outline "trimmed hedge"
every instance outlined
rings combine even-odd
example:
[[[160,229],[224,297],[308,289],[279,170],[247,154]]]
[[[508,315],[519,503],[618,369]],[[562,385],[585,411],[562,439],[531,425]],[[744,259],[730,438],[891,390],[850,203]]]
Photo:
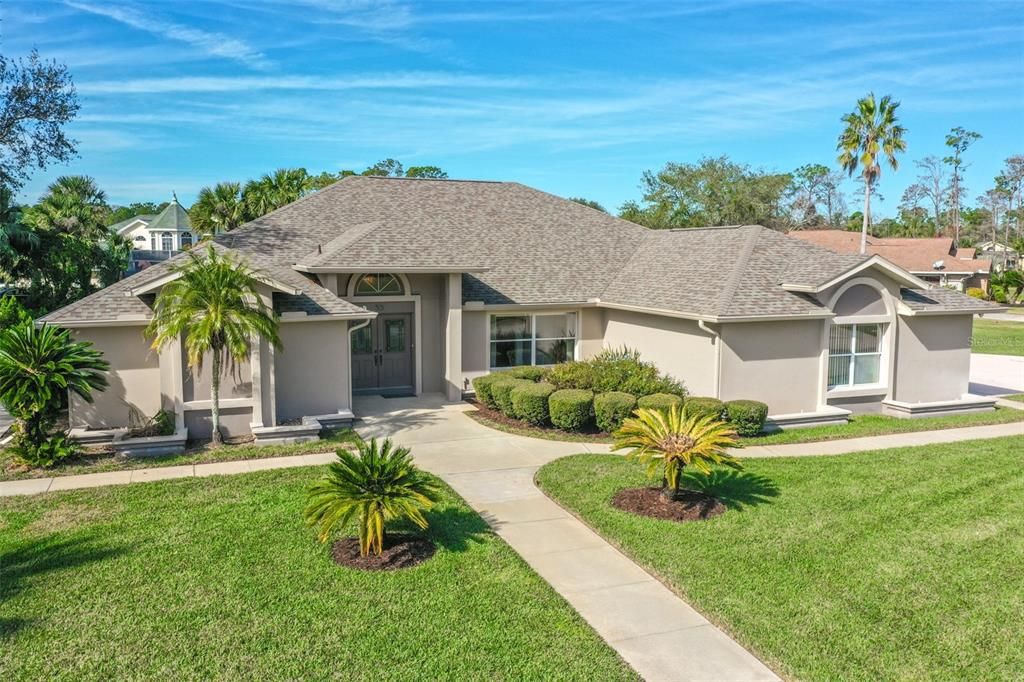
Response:
[[[662,393],[657,393],[640,397],[637,401],[637,408],[655,409],[667,412],[674,405],[681,406],[684,401],[680,396],[674,394]]]
[[[543,381],[549,372],[547,368],[532,366],[524,366],[514,368],[506,373],[517,379],[523,379],[535,382]]]
[[[557,390],[552,384],[541,382],[514,387],[510,394],[514,413],[517,418],[537,426],[543,426],[549,423],[550,418],[548,402],[549,396]]]
[[[531,385],[534,383],[527,380],[507,377],[491,384],[491,393],[494,401],[498,409],[507,416],[512,418],[516,417],[511,397],[511,391],[520,386]]]
[[[563,362],[551,368],[546,380],[562,389],[589,389],[596,393],[623,392],[638,396],[662,393],[685,395],[684,385],[669,376],[661,373],[653,363],[641,360],[639,352],[624,347],[616,349],[606,349],[588,360]]]
[[[697,416],[701,417],[710,415],[714,416],[718,419],[723,419],[725,411],[725,404],[720,400],[710,397],[688,397],[684,403],[684,412],[687,417]]]
[[[494,401],[491,389],[493,384],[500,379],[507,378],[501,374],[494,373],[474,378],[472,382],[475,392],[477,401],[482,403],[493,409],[498,406]]]
[[[592,391],[577,389],[561,389],[551,394],[549,398],[549,410],[551,422],[557,427],[569,431],[576,431],[581,430],[589,423],[593,410],[594,395]]]
[[[623,421],[631,415],[637,403],[636,397],[628,393],[613,391],[599,394],[594,397],[594,406],[595,420],[598,427],[602,432],[611,433],[619,429]]]
[[[731,422],[739,435],[749,437],[756,436],[762,432],[768,413],[768,406],[762,402],[750,400],[733,400],[725,403],[727,421]]]

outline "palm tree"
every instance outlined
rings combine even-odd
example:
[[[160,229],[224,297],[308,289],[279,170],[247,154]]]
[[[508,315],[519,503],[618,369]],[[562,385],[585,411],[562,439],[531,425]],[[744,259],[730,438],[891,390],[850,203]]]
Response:
[[[69,331],[46,325],[37,327],[29,318],[0,332],[0,402],[14,418],[14,449],[21,458],[33,464],[50,464],[62,455],[70,454],[73,450],[63,446],[63,438],[54,439],[56,447],[47,447],[64,397],[69,390],[88,402],[92,402],[92,391],[103,391],[107,386],[106,373],[110,366],[90,343],[72,341]]]
[[[25,211],[25,222],[30,226],[38,229],[64,233],[90,239],[101,237],[106,231],[105,222],[109,212],[105,194],[91,177],[83,176],[62,176],[49,185],[46,193],[37,205]]]
[[[198,195],[197,200],[189,210],[189,218],[194,229],[201,234],[213,236],[232,230],[244,223],[246,219],[240,184],[233,182],[217,183],[213,188],[203,186]]]
[[[619,430],[614,433],[613,451],[629,449],[627,456],[647,465],[649,475],[661,467],[663,474],[663,495],[670,500],[677,500],[680,490],[680,474],[685,467],[692,466],[705,474],[710,473],[712,464],[740,468],[739,461],[724,450],[736,441],[736,431],[713,415],[686,417],[682,406],[672,405],[667,411],[649,408],[637,409],[634,417],[625,420]]]
[[[388,438],[379,446],[375,438],[369,444],[359,440],[357,453],[344,450],[337,451],[338,461],[331,464],[326,476],[311,486],[304,514],[307,525],[316,526],[319,540],[325,543],[335,530],[346,525],[353,517],[357,517],[360,554],[366,557],[371,551],[378,556],[383,552],[386,522],[397,519],[408,519],[422,529],[429,525],[423,514],[439,498],[439,491],[432,477],[418,469],[412,462],[409,448],[395,447]]]
[[[304,167],[294,169],[278,169],[272,174],[266,174],[258,180],[252,180],[247,183],[243,192],[243,199],[248,217],[253,220],[267,214],[274,210],[299,199],[310,190],[310,178]]]
[[[257,274],[244,263],[235,261],[229,253],[220,253],[210,244],[203,255],[198,254],[199,248],[188,253],[183,263],[172,266],[171,271],[180,276],[164,286],[156,298],[153,318],[145,333],[153,339],[152,346],[158,350],[183,337],[190,368],[201,368],[206,355],[210,356],[212,373],[211,396],[212,439],[215,446],[221,443],[219,400],[220,381],[223,370],[233,368],[235,363],[249,357],[252,344],[262,338],[279,349],[278,320],[259,295]]]
[[[906,131],[897,121],[896,111],[900,102],[894,102],[888,94],[876,102],[874,94],[870,93],[866,97],[859,99],[855,110],[843,116],[842,120],[846,127],[839,137],[837,148],[840,153],[838,161],[851,177],[860,166],[864,183],[864,210],[860,250],[861,255],[866,253],[867,235],[871,219],[870,208],[871,193],[875,183],[881,175],[880,159],[884,155],[893,171],[898,168],[897,153],[905,152],[906,146],[903,136]]]

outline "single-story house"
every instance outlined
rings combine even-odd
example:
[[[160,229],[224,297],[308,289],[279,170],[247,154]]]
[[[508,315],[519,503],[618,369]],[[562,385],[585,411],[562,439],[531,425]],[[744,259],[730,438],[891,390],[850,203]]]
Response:
[[[958,247],[952,238],[882,238],[869,236],[867,242],[867,254],[880,256],[930,284],[951,287],[961,291],[971,288],[979,288],[987,292],[992,266],[991,260],[977,258],[976,249]],[[832,229],[819,230],[798,230],[790,232],[790,236],[845,254],[859,254],[861,232]]]
[[[262,297],[280,315],[282,350],[256,343],[249,359],[224,381],[222,408],[227,435],[237,435],[310,416],[335,421],[351,420],[354,393],[405,395],[440,392],[455,402],[471,389],[471,378],[518,365],[543,365],[590,357],[604,348],[629,346],[684,383],[692,395],[756,399],[768,403],[772,420],[783,426],[838,421],[855,411],[883,411],[903,415],[992,409],[993,401],[968,395],[972,317],[999,308],[946,288],[935,288],[883,257],[841,254],[757,225],[655,231],[517,183],[387,178],[351,176],[215,239],[216,248],[230,250],[262,273]],[[42,318],[96,344],[112,365],[111,387],[90,405],[73,399],[70,418],[74,426],[110,428],[126,425],[130,406],[147,416],[166,408],[196,437],[209,434],[209,363],[200,374],[188,370],[180,345],[155,353],[143,337],[156,293],[173,277],[172,258]]]
[[[108,230],[126,238],[132,243],[133,248],[130,272],[135,272],[158,262],[163,261],[192,246],[196,239],[187,211],[179,203],[175,195],[171,202],[158,214],[141,214],[109,226]]]
[[[1020,254],[1017,250],[1003,243],[989,240],[977,244],[976,248],[979,258],[990,261],[994,270],[998,272],[1007,269],[1017,269],[1021,268]]]

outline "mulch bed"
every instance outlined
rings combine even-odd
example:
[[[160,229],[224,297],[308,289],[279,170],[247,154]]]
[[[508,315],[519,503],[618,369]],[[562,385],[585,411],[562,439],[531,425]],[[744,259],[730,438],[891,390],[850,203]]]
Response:
[[[493,409],[481,402],[473,400],[465,401],[476,407],[480,416],[488,421],[507,426],[527,431],[533,431],[539,433],[559,433],[574,437],[591,436],[597,439],[604,439],[611,440],[612,436],[592,426],[587,427],[579,431],[567,431],[550,426],[546,427],[539,427],[524,421],[509,417],[499,410]]]
[[[612,501],[613,506],[620,510],[648,517],[681,522],[705,520],[726,512],[726,506],[716,498],[701,492],[684,490],[680,491],[679,499],[669,502],[661,495],[661,488],[655,487],[621,489],[614,497]]]
[[[349,537],[338,540],[332,545],[332,554],[334,561],[340,565],[361,570],[372,571],[393,570],[412,567],[424,562],[433,556],[436,550],[435,545],[430,540],[420,537],[401,535],[386,535],[383,552],[379,556],[371,554],[360,557],[359,538]]]

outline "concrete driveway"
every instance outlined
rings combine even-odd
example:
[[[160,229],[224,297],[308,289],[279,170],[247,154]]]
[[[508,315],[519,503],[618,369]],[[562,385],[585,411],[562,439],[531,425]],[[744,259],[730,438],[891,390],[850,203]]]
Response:
[[[993,396],[1024,393],[1024,356],[1015,356],[972,353],[971,358],[970,383],[969,391],[976,395]]]

